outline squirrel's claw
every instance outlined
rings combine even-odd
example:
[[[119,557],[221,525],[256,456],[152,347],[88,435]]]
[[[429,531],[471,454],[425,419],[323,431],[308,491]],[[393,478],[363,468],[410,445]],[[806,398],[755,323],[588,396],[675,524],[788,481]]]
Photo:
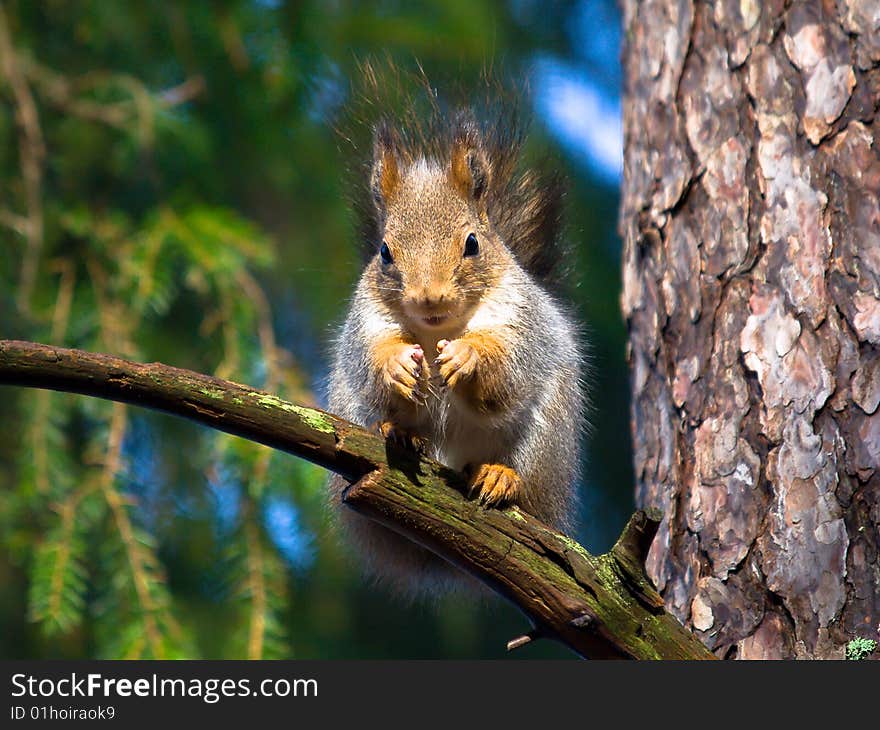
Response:
[[[393,379],[389,384],[390,388],[398,395],[405,400],[411,401],[419,403],[423,400],[423,396],[418,388],[418,384],[416,380]]]
[[[451,341],[442,340],[436,345],[440,354],[434,359],[434,365],[438,368],[440,376],[445,385],[454,389],[458,383],[472,375],[476,369],[478,358],[476,350],[468,343],[460,339]]]
[[[473,497],[475,493],[479,495],[479,503],[485,507],[501,506],[513,502],[518,494],[521,484],[520,476],[511,468],[500,464],[483,464],[472,467],[468,487],[468,497]]]
[[[396,444],[420,453],[424,453],[427,446],[427,440],[423,437],[409,431],[390,421],[381,421],[376,424],[376,428],[382,436]]]

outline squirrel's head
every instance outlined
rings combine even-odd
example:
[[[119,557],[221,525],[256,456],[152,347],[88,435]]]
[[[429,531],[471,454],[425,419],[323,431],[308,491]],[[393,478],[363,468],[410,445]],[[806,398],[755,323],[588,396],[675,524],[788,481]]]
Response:
[[[454,130],[446,159],[408,156],[395,130],[381,124],[375,135],[371,190],[378,215],[380,238],[377,242],[377,254],[373,263],[378,293],[391,308],[418,329],[448,329],[464,323],[486,291],[496,283],[505,265],[513,260],[491,226],[486,208],[492,170],[475,123],[465,119]]]

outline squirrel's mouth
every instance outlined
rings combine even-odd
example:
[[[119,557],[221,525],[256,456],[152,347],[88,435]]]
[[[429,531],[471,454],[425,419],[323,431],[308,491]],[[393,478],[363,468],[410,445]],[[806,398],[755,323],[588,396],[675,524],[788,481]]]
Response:
[[[449,315],[436,315],[432,316],[426,316],[421,318],[423,322],[427,325],[431,327],[437,327],[445,323],[449,319]]]

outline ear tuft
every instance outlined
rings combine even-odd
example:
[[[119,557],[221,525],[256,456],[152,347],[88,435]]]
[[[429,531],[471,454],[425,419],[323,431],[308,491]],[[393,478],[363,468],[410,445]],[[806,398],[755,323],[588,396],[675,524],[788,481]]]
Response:
[[[490,179],[490,170],[488,160],[477,123],[472,118],[463,117],[456,126],[452,140],[449,176],[451,184],[462,196],[469,200],[479,201],[487,189]]]
[[[374,145],[373,164],[371,176],[371,188],[373,199],[379,212],[384,211],[397,192],[401,183],[400,168],[400,142],[398,134],[395,129],[383,121],[376,128],[374,136]]]

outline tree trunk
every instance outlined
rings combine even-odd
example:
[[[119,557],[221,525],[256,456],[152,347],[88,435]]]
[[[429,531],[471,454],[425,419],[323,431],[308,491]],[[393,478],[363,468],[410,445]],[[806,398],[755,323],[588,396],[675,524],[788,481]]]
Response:
[[[670,610],[721,657],[841,657],[847,642],[857,636],[876,638],[880,616],[878,530],[880,523],[880,151],[877,109],[880,104],[880,13],[877,0],[798,1],[776,0],[625,0],[625,177],[621,223],[625,249],[622,306],[629,325],[633,399],[632,410],[638,503],[661,509],[665,515],[647,565]]]

